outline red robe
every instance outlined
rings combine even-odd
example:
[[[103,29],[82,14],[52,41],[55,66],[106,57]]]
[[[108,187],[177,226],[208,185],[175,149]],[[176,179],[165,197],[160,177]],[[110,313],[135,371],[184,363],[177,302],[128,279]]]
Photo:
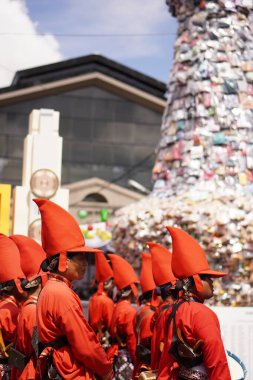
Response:
[[[5,296],[1,299],[0,304],[0,328],[2,332],[3,338],[5,343],[10,343],[15,341],[16,337],[16,332],[18,320],[19,311],[20,311],[19,305],[15,298],[12,296]]]
[[[137,320],[137,324],[139,319],[139,336],[140,344],[150,348],[150,342],[152,335],[152,333],[150,327],[151,320],[153,316],[154,312],[154,311],[151,307],[151,306],[150,302],[147,302],[140,310],[138,314]]]
[[[33,332],[34,327],[36,324],[36,310],[37,298],[32,296],[26,300],[22,306],[19,316],[17,332],[17,339],[15,348],[22,353],[29,357],[30,359],[27,364],[23,371],[13,367],[11,371],[11,380],[25,380],[29,379],[30,380],[35,379],[35,371],[36,363],[34,351],[31,343]]]
[[[152,316],[150,323],[150,328],[152,332],[151,349],[151,366],[152,370],[157,370],[159,366],[159,363],[163,348],[165,339],[164,321],[164,317],[165,311],[166,310],[170,307],[171,309],[171,300],[165,300],[157,309],[153,315]]]
[[[223,343],[221,338],[219,322],[215,313],[209,308],[201,303],[195,302],[184,302],[179,308],[176,313],[176,327],[179,327],[185,336],[186,340],[191,347],[193,347],[199,339],[204,341],[203,350],[204,364],[209,380],[231,380],[231,378]],[[169,333],[167,337],[160,361],[159,368],[158,380],[172,380],[177,379],[178,366],[171,354],[168,352],[169,350],[172,338],[172,324],[171,322]],[[167,310],[164,314],[164,329],[166,329],[169,315],[171,310]]]
[[[60,375],[66,380],[86,380],[94,379],[93,374],[101,378],[105,377],[111,372],[112,366],[97,338],[94,332],[85,319],[79,297],[76,294],[71,288],[71,284],[61,276],[50,276],[39,297],[37,309],[37,317],[38,331],[41,342],[44,344],[51,342],[61,336],[65,336],[68,340],[68,344],[58,349],[55,349],[53,353],[53,362]],[[39,371],[42,366],[43,356],[50,351],[50,348],[46,348],[39,357],[36,373],[38,379],[40,379],[40,375]]]
[[[135,307],[131,305],[130,301],[122,299],[115,306],[112,318],[111,327],[110,331],[112,338],[117,339],[117,335],[125,344],[126,342],[126,347],[128,351],[131,356],[133,363],[135,363],[136,359],[135,355],[137,339],[136,338],[135,326],[136,322],[136,315],[137,311]]]
[[[109,331],[111,325],[111,321],[114,308],[114,304],[112,300],[107,294],[106,292],[100,290],[95,293],[91,298],[89,304],[89,323],[95,332],[98,333],[100,329],[100,328]]]
[[[19,305],[15,298],[12,296],[5,296],[1,299],[0,304],[0,327],[5,345],[9,344],[10,343],[14,343],[16,339],[17,329],[18,318],[19,312],[20,310]],[[0,363],[0,379],[2,378],[1,374],[2,368]]]
[[[136,332],[138,339],[138,344],[142,344],[140,345],[147,347],[145,348],[151,349],[151,341],[152,333],[150,328],[150,324],[154,311],[151,307],[151,303],[147,302],[142,308],[138,311],[136,321]],[[148,369],[149,369],[137,356],[136,360],[136,364],[134,369],[133,380],[141,370],[141,367],[144,366]]]

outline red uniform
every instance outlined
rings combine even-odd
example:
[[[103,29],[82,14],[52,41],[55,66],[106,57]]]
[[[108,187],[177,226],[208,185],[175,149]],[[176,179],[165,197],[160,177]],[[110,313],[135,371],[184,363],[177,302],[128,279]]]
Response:
[[[139,340],[140,344],[141,344],[149,348],[150,348],[150,345],[152,334],[150,327],[151,320],[154,314],[154,310],[153,310],[150,302],[147,302],[140,310],[137,317],[137,327],[139,331]]]
[[[152,333],[150,329],[150,324],[154,311],[151,307],[152,307],[150,302],[146,302],[141,308],[138,312],[137,314],[136,323],[136,328],[137,338],[138,344],[145,347],[150,350],[151,348],[151,341]],[[142,370],[148,370],[149,366],[146,364],[137,356],[136,360],[136,364],[134,370],[133,378],[139,374]]]
[[[15,341],[17,333],[17,329],[18,317],[20,310],[19,305],[15,298],[12,296],[5,296],[0,302],[0,326],[5,344],[12,343]]]
[[[111,370],[111,364],[92,329],[85,319],[79,297],[73,291],[69,282],[61,276],[51,276],[45,286],[42,290],[38,301],[37,314],[38,331],[41,342],[44,344],[51,342],[61,336],[67,337],[68,344],[58,349],[55,349],[53,353],[53,361],[56,368],[60,375],[66,380],[83,380],[94,379],[92,372],[101,377],[106,376]],[[43,352],[38,361],[41,361],[43,357],[50,349],[46,348]],[[39,372],[38,379],[40,379]]]
[[[18,248],[11,239],[3,234],[0,234],[0,283],[4,284],[9,281],[14,281],[15,290],[21,294],[23,293],[21,286],[21,279],[26,279],[20,265],[20,256]],[[18,317],[20,309],[17,300],[12,296],[4,296],[0,302],[0,327],[4,342],[5,345],[15,342],[17,329]],[[0,379],[2,375],[9,376],[10,370],[10,366],[5,363],[5,358],[0,365]]]
[[[34,351],[31,343],[33,332],[34,327],[36,324],[36,308],[37,298],[32,296],[26,300],[22,306],[20,313],[18,322],[17,335],[17,339],[15,347],[17,350],[26,355],[29,360],[23,371],[13,367],[11,373],[11,378],[14,380],[24,380],[28,379],[30,380],[35,379],[35,368],[36,364]]]
[[[197,302],[185,302],[177,309],[175,320],[177,325],[183,333],[189,345],[193,348],[198,340],[204,340],[203,350],[204,366],[209,380],[231,380],[230,372],[228,367],[226,355],[220,333],[220,328],[218,319],[216,315],[212,310],[201,303]],[[158,379],[161,380],[172,380],[177,379],[178,367],[175,360],[172,355],[168,352],[171,344],[172,336],[172,322],[170,327],[160,361]],[[164,330],[166,330],[169,315],[171,311],[170,309],[164,312]]]
[[[214,312],[203,304],[204,300],[211,297],[213,292],[211,278],[224,277],[226,273],[214,271],[210,268],[206,258],[205,253],[200,245],[193,237],[183,230],[171,226],[166,228],[168,229],[172,239],[172,269],[177,278],[181,279],[182,284],[181,289],[181,294],[177,310],[175,303],[175,314],[168,329],[168,320],[171,310],[165,311],[164,326],[166,333],[165,344],[159,364],[158,375],[158,380],[172,380],[176,379],[181,375],[187,374],[187,378],[193,378],[202,374],[210,380],[231,380],[228,364],[220,332],[220,328],[218,319]],[[175,327],[174,331],[181,330],[185,343],[193,348],[202,341],[203,345],[201,347],[203,357],[203,361],[199,364],[194,366],[189,369],[184,365],[184,360],[178,359],[177,362],[169,351],[172,348],[173,328],[175,322]],[[174,339],[179,339],[175,335]],[[194,298],[189,300],[190,296]]]
[[[131,305],[130,300],[120,300],[116,305],[113,313],[111,327],[111,337],[117,339],[120,348],[121,344],[120,343],[121,341],[126,347],[132,359],[134,364],[136,360],[135,354],[136,348],[136,343],[137,343],[135,330],[136,318],[137,311],[135,307]]]
[[[20,309],[18,304],[16,300],[13,296],[6,296],[1,299],[0,304],[0,327],[4,342],[6,347],[10,343],[14,343],[17,335],[17,329],[18,317]],[[0,380],[2,377],[1,372],[9,372],[10,368],[8,364],[0,364]],[[1,353],[0,356],[1,358]]]
[[[107,294],[104,290],[99,290],[91,297],[89,305],[89,322],[94,331],[97,333],[101,330],[105,330],[109,331],[111,325],[111,321],[114,308],[114,304],[111,298]]]
[[[20,311],[17,330],[17,338],[15,346],[18,351],[25,355],[28,361],[23,371],[13,366],[11,372],[11,378],[14,380],[18,379],[23,380],[29,379],[30,380],[35,379],[36,357],[31,343],[34,327],[36,324],[36,312],[37,296],[30,295],[28,299],[24,302]],[[36,278],[40,278],[42,283],[45,283],[47,278],[46,273],[42,274],[40,268],[41,262],[47,257],[42,247],[37,242],[30,238],[22,235],[13,235],[9,238],[14,242],[18,249],[20,254],[20,260],[21,268],[25,275],[28,281],[32,280],[36,282]]]
[[[165,311],[169,308],[171,304],[171,300],[166,300],[161,304],[152,316],[151,319],[150,324],[150,328],[152,332],[151,349],[151,366],[152,370],[157,370],[159,366],[159,363],[162,352],[164,345],[166,331],[164,328],[164,319]]]
[[[167,284],[175,285],[176,279],[172,271],[171,266],[172,257],[171,252],[161,245],[157,243],[152,242],[148,242],[149,249],[151,253],[152,269],[154,280],[157,286],[161,286]],[[153,332],[151,346],[151,366],[152,370],[158,369],[159,362],[161,354],[163,348],[164,338],[165,333],[164,328],[162,321],[163,315],[164,315],[163,308],[166,308],[167,304],[173,302],[170,300],[164,300],[157,309],[153,316],[151,320],[151,331]]]

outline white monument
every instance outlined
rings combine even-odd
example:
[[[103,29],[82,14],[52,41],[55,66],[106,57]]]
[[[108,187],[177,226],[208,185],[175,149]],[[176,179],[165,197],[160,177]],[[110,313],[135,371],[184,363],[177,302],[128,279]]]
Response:
[[[59,112],[49,109],[32,110],[29,119],[29,130],[24,142],[23,168],[22,179],[22,186],[18,186],[14,189],[13,226],[12,228],[13,234],[20,234],[27,235],[37,240],[40,240],[40,224],[41,226],[40,215],[37,206],[32,200],[34,198],[40,198],[49,199],[68,210],[69,198],[69,190],[61,188],[62,147],[63,139],[59,135]]]

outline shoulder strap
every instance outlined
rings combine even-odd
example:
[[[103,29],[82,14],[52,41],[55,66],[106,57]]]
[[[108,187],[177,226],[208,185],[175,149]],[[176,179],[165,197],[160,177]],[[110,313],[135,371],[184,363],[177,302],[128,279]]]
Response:
[[[25,305],[26,306],[32,304],[37,304],[37,301],[32,301],[30,302]]]
[[[174,321],[176,313],[179,307],[185,302],[187,301],[184,299],[182,300],[178,303],[173,304],[172,309],[172,311],[169,316],[168,321],[168,329],[172,320]]]
[[[49,347],[51,347],[55,349],[58,349],[68,344],[68,341],[66,336],[62,335],[63,336],[60,336],[54,340],[45,344],[44,343],[44,348]]]
[[[6,347],[4,341],[1,328],[0,329],[0,350],[1,354],[4,358],[8,358],[8,355],[6,351]]]
[[[163,305],[159,311],[157,318],[157,321],[158,319],[163,312],[164,311],[170,307],[171,305],[172,304],[168,303],[164,305]]]

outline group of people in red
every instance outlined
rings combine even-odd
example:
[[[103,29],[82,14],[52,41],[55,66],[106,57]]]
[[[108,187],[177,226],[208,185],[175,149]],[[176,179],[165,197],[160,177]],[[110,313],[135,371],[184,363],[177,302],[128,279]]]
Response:
[[[0,379],[40,380],[45,379],[87,380],[96,379],[106,380],[155,379],[163,380],[188,379],[231,380],[226,354],[222,341],[218,319],[213,311],[204,305],[204,301],[213,295],[212,278],[225,276],[225,273],[212,271],[198,242],[184,231],[175,227],[167,227],[172,239],[172,253],[160,244],[147,242],[149,252],[142,252],[142,267],[139,280],[134,270],[128,262],[117,254],[104,255],[103,251],[86,247],[83,235],[75,219],[65,210],[49,200],[35,199],[41,215],[42,225],[41,235],[42,247],[30,238],[20,235],[0,236]],[[80,300],[72,287],[72,282],[83,278],[87,265],[86,256],[87,252],[95,254],[97,291],[91,298],[89,304],[89,322],[85,318]],[[143,291],[138,298],[138,283]]]

